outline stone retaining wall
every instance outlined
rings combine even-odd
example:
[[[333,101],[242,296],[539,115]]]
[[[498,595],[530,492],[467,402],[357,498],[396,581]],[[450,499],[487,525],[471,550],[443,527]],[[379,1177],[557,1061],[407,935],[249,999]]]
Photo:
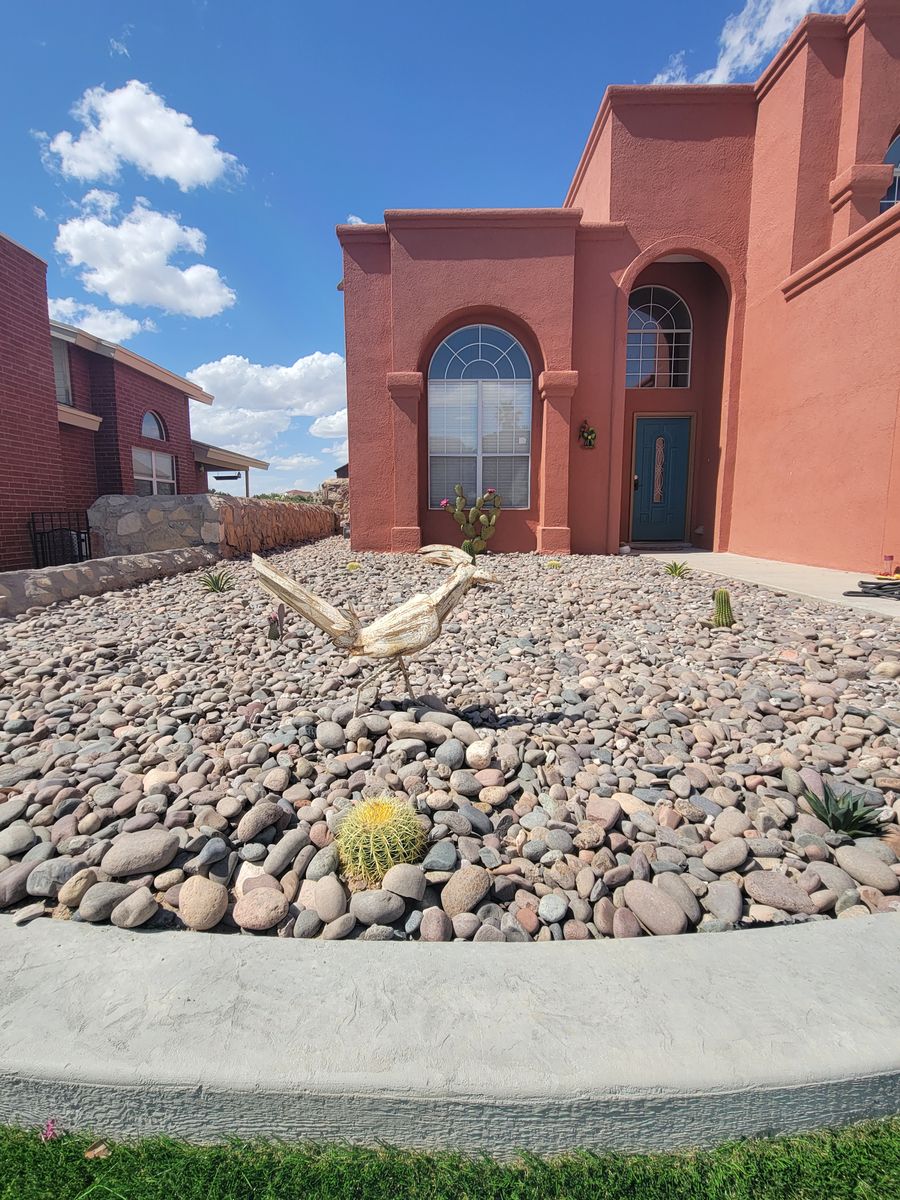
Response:
[[[318,504],[294,503],[201,494],[145,497],[110,495],[99,498],[89,510],[88,517],[98,552],[106,555],[139,554],[154,551],[202,546],[225,558],[321,538],[335,533],[335,516],[330,508]]]
[[[0,618],[12,617],[33,607],[45,607],[58,602],[84,595],[98,595],[108,591],[125,589],[147,581],[203,567],[217,561],[218,554],[209,549],[197,547],[189,549],[170,550],[154,553],[97,558],[85,562],[47,568],[0,573]]]

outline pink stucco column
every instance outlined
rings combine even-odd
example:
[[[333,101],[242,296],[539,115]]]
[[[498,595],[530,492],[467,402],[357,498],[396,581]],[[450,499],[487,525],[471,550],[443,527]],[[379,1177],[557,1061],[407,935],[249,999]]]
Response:
[[[889,187],[894,171],[890,164],[876,163],[855,164],[831,182],[829,197],[833,213],[832,240],[833,245],[842,240],[877,216],[879,211],[879,202]]]
[[[421,531],[419,523],[419,455],[418,436],[419,416],[424,386],[422,373],[418,372],[390,372],[387,376],[387,386],[392,402],[391,409],[393,444],[393,459],[390,470],[393,480],[393,523],[391,531],[391,550],[413,552],[421,547]]]
[[[569,554],[571,547],[571,533],[569,523],[569,459],[571,435],[571,403],[578,381],[578,372],[573,370],[549,370],[541,373],[538,384],[543,406],[539,525],[537,531],[537,548],[540,553]]]

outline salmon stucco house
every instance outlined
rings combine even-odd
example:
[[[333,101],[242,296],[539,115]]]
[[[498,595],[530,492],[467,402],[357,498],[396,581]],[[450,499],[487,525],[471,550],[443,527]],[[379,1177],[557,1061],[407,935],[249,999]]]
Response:
[[[119,345],[73,327],[49,319],[45,262],[0,232],[0,446],[3,452],[3,472],[0,478],[0,572],[90,558],[92,547],[86,511],[101,494],[170,495],[207,492],[209,472],[222,471],[248,476],[250,468],[267,469],[267,462],[191,439],[189,400],[211,405],[213,397],[193,383]]]
[[[888,553],[900,558],[900,305],[900,0],[861,0],[845,15],[810,15],[802,22],[754,85],[609,87],[562,206],[550,209],[387,211],[383,224],[340,226],[346,330],[352,541],[359,550],[409,550],[451,537],[455,529],[438,506],[459,482],[470,496],[493,486],[505,505],[491,549],[613,553],[623,544],[679,544],[871,572]]]

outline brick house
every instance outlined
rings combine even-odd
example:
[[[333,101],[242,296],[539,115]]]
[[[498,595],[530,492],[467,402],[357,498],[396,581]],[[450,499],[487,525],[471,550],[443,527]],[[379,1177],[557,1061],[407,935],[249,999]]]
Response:
[[[265,462],[191,439],[189,398],[211,405],[213,398],[201,388],[125,348],[48,318],[45,262],[0,233],[0,403],[4,470],[0,480],[0,571],[35,566],[36,559],[62,561],[86,556],[90,541],[78,522],[92,502],[104,494],[186,494],[207,492],[209,471],[243,472],[248,480],[249,467],[267,469]],[[37,551],[32,536],[33,525],[39,539],[43,528],[46,535]]]
[[[900,269],[900,0],[859,0],[848,13],[805,17],[754,85],[614,86],[607,89],[565,198],[559,208],[486,210],[388,210],[381,224],[341,225],[346,342],[352,545],[359,550],[412,550],[456,533],[441,504],[459,482],[470,497],[493,486],[505,503],[492,549],[614,554],[621,544],[698,547],[869,572],[891,553],[900,561],[900,322],[895,298]]]

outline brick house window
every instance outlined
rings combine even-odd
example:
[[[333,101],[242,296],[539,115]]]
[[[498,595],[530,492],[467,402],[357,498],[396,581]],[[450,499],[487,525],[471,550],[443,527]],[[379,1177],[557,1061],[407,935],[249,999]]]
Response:
[[[141,436],[145,438],[162,441],[166,440],[166,435],[165,428],[161,419],[153,411],[149,411],[144,414],[141,427]]]
[[[55,383],[56,399],[57,404],[68,406],[73,404],[72,398],[69,365],[68,344],[64,341],[55,338],[51,340]]]
[[[135,495],[139,496],[162,495],[176,495],[175,461],[172,455],[155,451],[134,448],[132,452]]]

